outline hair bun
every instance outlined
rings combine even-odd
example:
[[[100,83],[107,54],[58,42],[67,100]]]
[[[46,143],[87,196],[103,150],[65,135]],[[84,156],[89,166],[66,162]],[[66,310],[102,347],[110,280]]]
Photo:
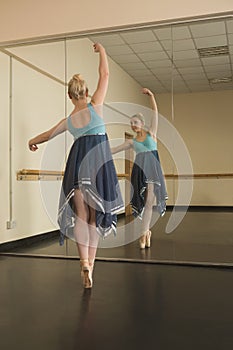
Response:
[[[79,81],[83,81],[83,79],[81,75],[82,74],[75,74],[74,76],[73,74],[73,78],[72,76],[73,80]]]
[[[75,98],[76,99],[85,98],[88,90],[87,87],[85,80],[82,78],[81,74],[75,74],[69,82],[68,85],[68,92],[70,96]]]

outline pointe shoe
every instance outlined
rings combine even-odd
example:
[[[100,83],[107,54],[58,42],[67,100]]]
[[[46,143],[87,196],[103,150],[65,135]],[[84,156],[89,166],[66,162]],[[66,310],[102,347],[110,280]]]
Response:
[[[146,235],[145,245],[148,249],[151,245],[151,232],[149,229]]]
[[[93,281],[92,280],[92,269],[89,265],[89,263],[87,259],[80,259],[81,271],[81,275],[83,283],[83,287],[86,288],[92,288]]]
[[[90,288],[92,288],[92,284],[93,284],[92,278],[91,269],[87,267],[83,267],[83,285],[85,289]]]
[[[139,243],[140,249],[145,249],[146,241],[146,235],[142,235],[139,240]]]

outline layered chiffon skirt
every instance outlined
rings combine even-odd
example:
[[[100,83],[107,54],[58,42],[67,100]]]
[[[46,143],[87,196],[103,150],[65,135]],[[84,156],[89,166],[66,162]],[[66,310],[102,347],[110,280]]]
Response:
[[[165,213],[166,209],[166,201],[168,198],[164,178],[159,158],[158,151],[154,149],[154,151],[141,152],[136,155],[132,171],[131,178],[131,205],[134,217],[142,218],[146,200],[146,190],[149,183],[153,184],[153,187],[156,201],[154,206],[162,217]]]
[[[58,221],[60,228],[60,244],[64,244],[64,238],[67,237],[74,239],[73,231],[76,215],[73,200],[74,193],[76,189],[81,190],[84,199],[87,204],[91,202],[96,212],[96,226],[98,234],[104,238],[112,233],[116,234],[117,213],[124,208],[124,204],[121,195],[117,176],[111,153],[107,134],[100,134],[98,135],[88,135],[82,136],[75,140],[71,148],[67,162],[62,185],[59,204]]]

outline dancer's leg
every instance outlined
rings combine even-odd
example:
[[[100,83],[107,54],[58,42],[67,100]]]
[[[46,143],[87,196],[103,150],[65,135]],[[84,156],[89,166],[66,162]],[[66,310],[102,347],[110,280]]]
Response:
[[[74,230],[74,234],[77,244],[77,246],[80,258],[81,274],[82,279],[84,288],[92,288],[92,270],[89,265],[88,255],[89,253],[89,230],[88,226],[89,214],[89,208],[84,199],[82,194],[80,190],[75,190],[74,197],[74,203],[76,218]]]
[[[74,197],[73,199],[74,203],[76,217],[74,229],[74,236],[76,240],[78,250],[80,258],[80,259],[84,260],[88,259],[89,236],[88,222],[89,216],[89,210],[87,205],[84,200],[82,192],[79,190],[75,190]]]
[[[143,232],[145,232],[149,230],[152,216],[154,201],[155,203],[154,185],[153,183],[149,183],[147,187],[146,194],[146,198],[144,211],[142,221],[142,226]]]
[[[93,206],[89,206],[89,247],[88,253],[89,259],[88,257],[90,271],[91,273],[91,279],[93,282],[92,277],[94,268],[94,264],[96,255],[97,248],[98,246],[99,236],[96,229],[96,211],[94,207]]]
[[[91,203],[90,199],[88,203],[84,200],[83,196],[80,190],[75,190],[74,198],[74,202],[76,217],[74,232],[80,257],[81,270],[81,274],[83,278],[83,283],[85,288],[92,288],[92,275],[96,253],[98,244],[99,236],[96,230],[96,213],[94,203]]]
[[[96,212],[94,208],[93,207],[89,207],[89,222],[88,220],[89,228],[89,247],[88,254],[89,260],[94,261],[96,256],[96,253],[98,245],[99,240],[99,236],[96,229]]]
[[[142,221],[142,235],[139,240],[140,248],[143,249],[146,247],[150,247],[150,241],[151,235],[150,226],[152,215],[153,210],[153,206],[155,199],[154,190],[154,186],[151,182],[147,185],[146,196],[144,211]]]

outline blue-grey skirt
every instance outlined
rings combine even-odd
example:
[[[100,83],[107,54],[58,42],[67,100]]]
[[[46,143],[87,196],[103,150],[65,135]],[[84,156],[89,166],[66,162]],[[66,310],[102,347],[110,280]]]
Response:
[[[102,134],[98,135],[86,135],[81,137],[74,141],[70,151],[65,170],[60,197],[58,217],[58,223],[60,227],[60,244],[63,245],[65,236],[73,239],[73,229],[75,222],[75,213],[73,199],[75,189],[81,189],[85,201],[93,206],[96,212],[96,223],[97,231],[101,237],[105,237],[112,233],[116,234],[117,213],[124,208],[124,204],[121,195],[117,176],[111,153],[107,134]]]
[[[166,201],[168,198],[164,178],[159,158],[158,151],[154,150],[156,151],[141,152],[136,155],[132,171],[131,178],[131,204],[133,215],[136,217],[142,218],[143,213],[145,205],[146,197],[146,191],[148,183],[154,184],[154,192],[156,199],[155,206],[161,216],[165,215],[166,207]]]

